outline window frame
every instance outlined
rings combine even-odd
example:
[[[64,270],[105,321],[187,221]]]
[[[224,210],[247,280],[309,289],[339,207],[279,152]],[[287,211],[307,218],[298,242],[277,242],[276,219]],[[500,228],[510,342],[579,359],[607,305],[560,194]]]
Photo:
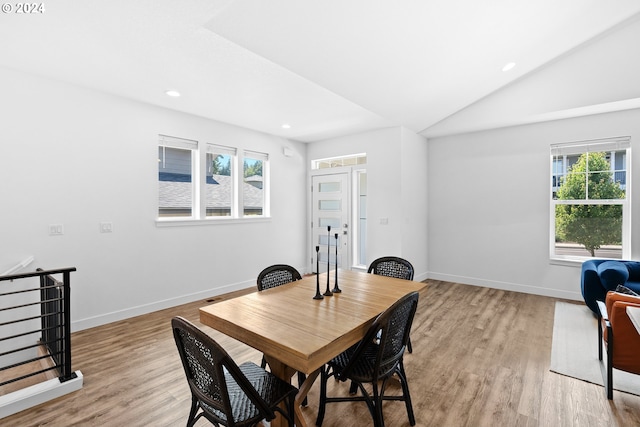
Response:
[[[191,150],[191,216],[160,216],[160,191],[158,186],[158,195],[156,199],[156,226],[205,225],[219,223],[241,223],[270,220],[269,202],[270,198],[270,186],[268,176],[269,166],[268,153],[246,150],[240,150],[239,148],[159,134],[157,148],[167,147]],[[209,166],[206,161],[210,153],[226,154],[231,156],[230,162],[231,172],[231,200],[230,215],[217,216],[213,215],[207,216],[207,193],[206,189]],[[239,165],[243,164],[245,153],[260,155],[263,162],[263,185],[262,189],[263,203],[262,215],[243,215],[242,189],[244,184],[243,173],[240,169]],[[159,183],[159,167],[156,178]],[[162,160],[158,158],[158,164]]]
[[[622,227],[621,234],[622,240],[621,259],[628,259],[631,255],[631,150],[630,136],[608,138],[555,144],[550,145],[550,170],[549,177],[550,181],[549,194],[550,199],[549,256],[552,263],[573,265],[592,259],[620,259],[597,255],[593,257],[577,255],[564,255],[556,253],[556,207],[560,205],[622,205]],[[610,153],[625,151],[625,195],[624,199],[589,199],[587,194],[586,199],[558,199],[554,197],[554,193],[560,186],[560,178],[568,174],[570,170],[567,160],[567,156],[580,156],[585,153],[592,153],[603,152]],[[610,157],[610,171],[614,173],[617,171]],[[563,165],[559,172],[558,168],[559,164]],[[562,160],[558,162],[560,155]]]
[[[209,168],[207,157],[209,153],[215,153],[230,156],[230,164],[231,172],[230,177],[231,183],[230,196],[230,215],[223,215],[219,216],[213,215],[207,215],[207,201],[206,194],[202,195],[201,218],[209,220],[218,220],[238,217],[238,177],[238,161],[237,150],[235,147],[231,147],[209,143],[205,143],[204,166],[205,173],[203,174],[205,193],[206,193],[206,179],[208,174]]]
[[[241,176],[242,178],[237,180],[238,184],[242,184],[242,189],[238,188],[238,196],[239,200],[238,207],[238,217],[245,218],[257,218],[270,217],[270,207],[269,198],[270,193],[269,176],[270,165],[268,153],[261,152],[250,150],[243,150],[241,162],[243,166]],[[245,198],[244,185],[246,184],[244,174],[244,165],[245,159],[250,159],[260,161],[262,162],[262,214],[256,215],[247,215],[245,212]],[[240,170],[238,170],[238,174],[240,177]]]
[[[162,153],[161,158],[158,158],[158,164],[164,164],[166,157],[166,149],[182,150],[190,152],[190,196],[191,202],[190,211],[190,215],[175,215],[161,216],[160,211],[160,202],[159,175],[157,180],[158,186],[158,196],[156,199],[158,206],[156,212],[158,216],[158,220],[163,220],[175,218],[183,220],[192,219],[197,212],[195,203],[197,192],[197,181],[198,159],[197,154],[199,146],[198,141],[164,135],[159,135],[158,149],[162,149]],[[159,168],[157,173],[160,174]]]

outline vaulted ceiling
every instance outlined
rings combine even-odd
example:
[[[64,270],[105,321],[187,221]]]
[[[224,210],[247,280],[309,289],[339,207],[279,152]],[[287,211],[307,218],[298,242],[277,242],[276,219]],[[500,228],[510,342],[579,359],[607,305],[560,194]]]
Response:
[[[391,126],[402,126],[427,136],[479,129],[507,115],[506,125],[582,108],[614,102],[636,102],[638,83],[624,94],[602,93],[596,99],[532,108],[521,108],[520,118],[511,101],[500,98],[505,89],[523,87],[526,94],[539,93],[539,82],[526,86],[522,82],[540,80],[552,65],[580,55],[581,50],[636,24],[640,15],[639,0],[325,0],[321,1],[281,0],[108,0],[44,1],[45,12],[28,14],[4,13],[0,17],[0,65],[10,68],[65,81],[123,97],[306,142]],[[619,50],[619,56],[628,57],[625,48],[638,52],[638,45],[628,46],[629,37],[603,51]],[[166,90],[179,90],[181,97],[167,97]],[[567,80],[557,71],[548,78]],[[501,69],[512,61],[515,65],[509,72]],[[630,70],[639,70],[636,59]],[[626,77],[637,82],[637,73]],[[567,69],[578,66],[575,59]]]

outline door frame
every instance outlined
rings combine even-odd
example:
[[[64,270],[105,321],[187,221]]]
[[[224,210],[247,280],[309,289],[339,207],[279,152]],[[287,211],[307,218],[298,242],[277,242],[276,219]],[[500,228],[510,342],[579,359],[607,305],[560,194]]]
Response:
[[[355,268],[353,263],[354,255],[354,230],[356,218],[354,218],[354,213],[358,211],[353,207],[358,201],[354,199],[354,194],[357,194],[356,188],[357,184],[354,179],[355,171],[362,170],[366,170],[366,165],[345,166],[321,169],[312,169],[308,176],[309,200],[308,204],[307,225],[307,239],[309,267],[307,272],[313,272],[316,260],[316,256],[313,243],[313,214],[314,210],[313,201],[313,177],[318,176],[325,176],[346,174],[348,183],[347,188],[343,191],[347,191],[347,215],[349,226],[347,235],[348,243],[348,249],[347,253],[343,253],[343,260],[341,268],[351,270]]]

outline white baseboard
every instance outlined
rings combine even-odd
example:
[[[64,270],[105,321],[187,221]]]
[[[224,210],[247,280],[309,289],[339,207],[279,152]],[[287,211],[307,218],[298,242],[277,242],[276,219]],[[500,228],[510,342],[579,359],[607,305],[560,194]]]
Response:
[[[71,323],[71,330],[74,332],[114,322],[184,304],[207,298],[256,286],[255,281],[247,281],[233,284],[177,297],[145,304],[88,318],[73,320]]]
[[[56,378],[45,381],[16,391],[5,395],[0,396],[0,419],[14,414],[54,399],[64,395],[81,389],[83,385],[83,376],[81,371],[75,371],[77,378],[72,379],[62,383]]]
[[[420,273],[422,274],[417,274],[415,275],[413,280],[421,282],[428,279],[429,278],[429,274],[427,273]]]
[[[538,295],[565,299],[581,301],[584,299],[579,291],[570,291],[526,285],[507,282],[494,281],[468,277],[432,272],[428,272],[428,279],[439,280],[464,284],[518,292]]]

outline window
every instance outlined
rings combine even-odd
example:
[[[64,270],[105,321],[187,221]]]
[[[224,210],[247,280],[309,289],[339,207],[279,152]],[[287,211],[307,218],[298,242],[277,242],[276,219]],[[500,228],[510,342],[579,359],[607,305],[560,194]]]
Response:
[[[347,166],[366,165],[366,153],[363,153],[346,156],[312,160],[312,169],[322,169],[340,167]]]
[[[355,171],[355,193],[357,196],[357,203],[355,215],[357,220],[354,229],[354,258],[358,261],[354,264],[364,266],[367,264],[366,249],[367,208],[367,176],[365,168],[359,170]]]
[[[230,217],[235,216],[235,202],[234,179],[235,167],[234,165],[236,154],[235,148],[225,147],[211,144],[207,144],[206,163],[207,167],[205,189],[206,217],[216,217],[223,216]]]
[[[592,257],[620,259],[630,256],[630,181],[630,139],[625,137],[551,145],[551,257],[555,259],[569,259],[581,260]]]
[[[193,177],[194,173],[195,155],[199,144],[195,141],[160,135],[158,158],[159,172],[158,179],[159,201],[159,217],[189,217],[193,215],[194,186]]]
[[[160,135],[158,150],[158,219],[183,219],[188,220],[268,216],[268,154],[245,151],[243,155],[243,168],[239,174],[237,166],[238,161],[236,148],[173,137]]]
[[[243,216],[260,216],[265,215],[266,206],[265,203],[265,190],[264,185],[266,174],[268,155],[264,153],[245,151],[243,158],[243,183],[242,192]]]

